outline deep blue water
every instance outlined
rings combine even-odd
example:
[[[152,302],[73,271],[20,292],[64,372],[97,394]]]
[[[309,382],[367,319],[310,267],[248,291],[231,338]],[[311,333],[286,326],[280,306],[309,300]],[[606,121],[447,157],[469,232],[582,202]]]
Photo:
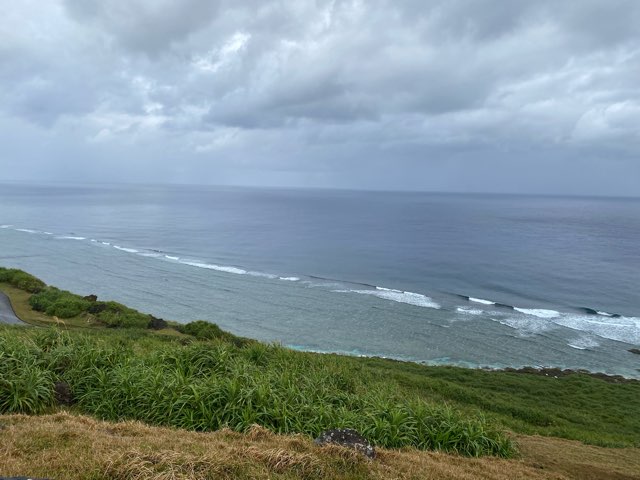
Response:
[[[212,321],[235,333],[304,349],[384,356],[417,361],[491,367],[534,365],[582,368],[639,377],[639,357],[626,351],[640,341],[640,199],[590,198],[227,188],[172,186],[58,186],[0,185],[0,264],[25,269],[52,284],[78,292],[114,299],[165,318],[188,321],[198,318]]]

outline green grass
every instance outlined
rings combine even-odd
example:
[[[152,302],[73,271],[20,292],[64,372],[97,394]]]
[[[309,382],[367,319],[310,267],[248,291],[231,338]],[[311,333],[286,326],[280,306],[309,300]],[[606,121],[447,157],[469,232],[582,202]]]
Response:
[[[344,359],[356,363],[367,371],[384,375],[390,381],[397,382],[402,390],[436,402],[444,401],[467,413],[482,412],[485,416],[509,429],[520,433],[545,435],[577,440],[594,445],[613,447],[640,446],[640,381],[632,381],[621,383],[609,382],[588,374],[578,373],[557,377],[499,371],[488,371],[449,367],[432,367],[380,359]]]
[[[187,341],[183,338],[153,335],[143,330],[63,331],[52,329],[29,329],[7,326],[0,328],[0,412],[40,413],[54,407],[53,382],[63,381],[69,384],[77,401],[76,410],[107,420],[137,419],[148,423],[202,431],[217,430],[224,427],[243,432],[256,423],[278,433],[303,433],[315,437],[328,428],[355,428],[376,445],[393,448],[408,446],[459,453],[468,456],[493,455],[507,457],[515,453],[514,445],[504,434],[479,415],[464,415],[441,403],[427,402],[398,388],[396,382],[379,379],[374,373],[346,364],[342,358],[293,351],[277,346],[251,342],[238,346],[227,340]]]

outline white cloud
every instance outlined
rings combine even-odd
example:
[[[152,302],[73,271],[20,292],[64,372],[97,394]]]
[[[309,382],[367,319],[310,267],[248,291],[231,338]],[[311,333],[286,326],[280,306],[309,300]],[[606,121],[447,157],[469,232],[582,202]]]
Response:
[[[640,155],[638,138],[640,79],[640,4],[634,1],[498,2],[489,0],[321,1],[317,2],[233,1],[72,0],[39,2],[29,0],[6,5],[0,23],[0,115],[11,128],[44,138],[69,152],[66,162],[74,163],[74,155],[97,153],[100,176],[116,164],[108,150],[151,162],[169,179],[179,157],[181,178],[198,178],[204,169],[227,172],[226,178],[239,179],[250,170],[272,180],[285,171],[287,183],[298,174],[302,185],[310,178],[345,186],[384,187],[391,180],[384,162],[402,162],[409,178],[392,184],[394,188],[416,188],[417,179],[424,179],[423,188],[446,189],[451,173],[470,170],[459,165],[496,165],[493,159],[510,152],[510,161],[526,170],[534,168],[538,151],[548,160],[578,167],[587,154],[595,164],[621,154],[632,170]],[[37,158],[35,147],[6,140],[0,163],[21,155]],[[486,189],[500,189],[504,175],[486,174]],[[426,179],[444,179],[440,186]]]

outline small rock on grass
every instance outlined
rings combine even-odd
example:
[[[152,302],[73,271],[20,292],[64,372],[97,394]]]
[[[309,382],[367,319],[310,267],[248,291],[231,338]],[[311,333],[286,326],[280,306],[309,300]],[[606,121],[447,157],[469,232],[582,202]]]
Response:
[[[75,400],[69,384],[65,382],[56,382],[54,385],[54,396],[57,402],[62,405],[69,406],[74,404]]]
[[[371,459],[375,458],[375,448],[359,433],[352,429],[333,429],[323,432],[314,442],[315,444],[321,446],[329,444],[334,444],[354,449],[360,453]]]

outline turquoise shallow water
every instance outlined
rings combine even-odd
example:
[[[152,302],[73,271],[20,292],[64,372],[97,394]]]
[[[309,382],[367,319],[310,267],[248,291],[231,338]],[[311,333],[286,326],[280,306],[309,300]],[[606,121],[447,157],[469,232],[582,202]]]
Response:
[[[164,318],[186,321],[200,318],[212,321],[235,333],[304,349],[390,357],[423,362],[496,367],[533,365],[581,368],[638,377],[638,357],[626,351],[640,342],[640,298],[636,290],[640,279],[640,200],[614,199],[247,189],[202,187],[120,186],[30,186],[4,185],[0,191],[0,264],[26,269],[50,283],[78,292],[112,298]]]

